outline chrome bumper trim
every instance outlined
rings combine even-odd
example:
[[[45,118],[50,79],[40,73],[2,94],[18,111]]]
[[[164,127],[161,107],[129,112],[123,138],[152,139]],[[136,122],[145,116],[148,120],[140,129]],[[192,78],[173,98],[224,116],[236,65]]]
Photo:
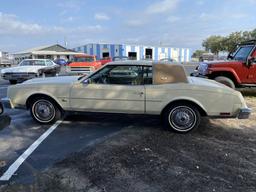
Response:
[[[240,119],[248,119],[252,111],[252,109],[248,108],[241,108],[238,114],[237,118]]]

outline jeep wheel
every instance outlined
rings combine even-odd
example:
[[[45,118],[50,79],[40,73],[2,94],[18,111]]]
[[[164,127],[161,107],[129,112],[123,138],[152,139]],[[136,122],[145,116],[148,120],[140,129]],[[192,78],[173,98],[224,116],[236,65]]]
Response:
[[[62,117],[61,111],[58,107],[52,100],[45,98],[35,98],[32,102],[32,103],[30,107],[31,117],[32,115],[33,119],[42,124],[48,124],[56,122],[57,120],[61,119],[61,115]]]
[[[233,89],[235,89],[235,85],[233,81],[229,78],[223,76],[219,76],[215,78],[215,82],[216,81],[225,85]]]
[[[198,127],[200,123],[201,116],[198,110],[195,106],[189,104],[185,104],[179,103],[173,105],[166,110],[163,115],[163,120],[164,126],[167,130],[171,130],[180,133],[186,133]]]

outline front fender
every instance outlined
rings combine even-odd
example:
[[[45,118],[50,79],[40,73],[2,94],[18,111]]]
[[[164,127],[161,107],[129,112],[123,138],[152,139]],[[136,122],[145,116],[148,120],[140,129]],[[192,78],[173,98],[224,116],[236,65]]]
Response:
[[[189,102],[195,104],[199,107],[207,114],[207,110],[206,109],[201,102],[195,99],[190,97],[186,97],[182,96],[183,97],[176,97],[174,98],[170,101],[166,101],[164,105],[163,106],[161,111],[163,111],[169,104],[181,101],[184,101]]]
[[[216,73],[220,73],[219,72],[223,73],[227,72],[225,73],[231,73],[236,80],[236,82],[240,84],[241,82],[240,78],[239,77],[236,73],[234,69],[230,68],[227,68],[219,67],[217,68],[210,68],[209,71],[209,75],[207,76],[212,76]]]

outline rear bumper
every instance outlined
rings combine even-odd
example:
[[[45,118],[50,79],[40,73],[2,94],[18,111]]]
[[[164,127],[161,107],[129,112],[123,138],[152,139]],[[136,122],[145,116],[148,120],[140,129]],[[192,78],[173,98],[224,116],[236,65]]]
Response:
[[[238,114],[237,118],[240,119],[248,119],[252,111],[252,109],[248,108],[241,108]]]

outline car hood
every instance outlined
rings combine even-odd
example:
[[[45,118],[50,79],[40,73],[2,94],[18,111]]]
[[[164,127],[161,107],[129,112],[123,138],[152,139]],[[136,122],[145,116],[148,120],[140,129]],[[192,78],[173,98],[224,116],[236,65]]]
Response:
[[[39,69],[46,68],[43,66],[15,66],[17,67],[13,67],[4,69],[1,70],[1,73],[24,73],[22,72],[27,73],[37,73]]]
[[[40,78],[36,78],[29,80],[26,81],[22,84],[70,84],[74,82],[78,81],[79,76],[60,76],[58,77],[54,77]]]
[[[223,84],[216,82],[216,81],[203,78],[195,77],[188,77],[188,80],[190,84],[201,86],[208,87],[216,89],[217,88],[226,89],[228,91],[234,91],[234,90],[227,86]]]
[[[204,63],[212,65],[225,64],[226,65],[227,64],[231,64],[239,62],[240,61],[234,60],[219,60],[215,61],[211,61],[203,62]]]

